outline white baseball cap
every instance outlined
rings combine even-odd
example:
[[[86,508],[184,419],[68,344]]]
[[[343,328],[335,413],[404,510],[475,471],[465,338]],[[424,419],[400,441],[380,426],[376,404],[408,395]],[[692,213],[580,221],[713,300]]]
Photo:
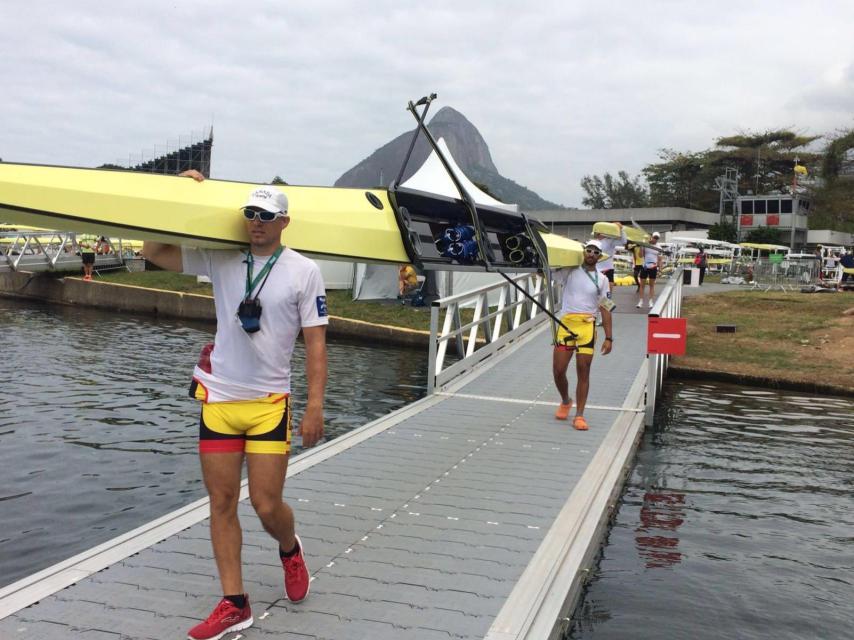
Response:
[[[600,241],[595,239],[591,239],[586,242],[585,247],[585,248],[588,247],[592,246],[596,248],[601,252],[603,249],[602,245]]]
[[[287,215],[288,211],[288,200],[285,194],[273,187],[267,186],[255,188],[248,200],[243,206],[243,208],[256,208],[261,209],[275,213],[282,213]]]
[[[652,237],[659,238],[660,238],[660,233],[656,231],[652,233]]]

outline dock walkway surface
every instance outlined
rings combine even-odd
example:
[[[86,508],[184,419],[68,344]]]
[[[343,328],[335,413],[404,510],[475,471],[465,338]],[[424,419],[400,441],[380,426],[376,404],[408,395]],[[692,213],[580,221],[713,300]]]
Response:
[[[558,397],[552,382],[550,333],[545,325],[476,371],[441,391],[291,460],[284,496],[294,508],[312,576],[311,595],[298,605],[283,597],[282,570],[274,543],[262,529],[243,490],[239,511],[244,529],[244,577],[256,622],[251,628],[224,638],[339,639],[444,639],[542,637],[553,635],[558,610],[565,613],[597,551],[642,429],[646,314],[632,312],[615,315],[615,348],[611,355],[594,359],[586,417],[592,428],[584,433],[553,417]],[[209,541],[206,499],[0,591],[0,639],[95,640],[184,638],[189,627],[206,617],[221,595]],[[575,375],[570,365],[570,390],[574,393]]]

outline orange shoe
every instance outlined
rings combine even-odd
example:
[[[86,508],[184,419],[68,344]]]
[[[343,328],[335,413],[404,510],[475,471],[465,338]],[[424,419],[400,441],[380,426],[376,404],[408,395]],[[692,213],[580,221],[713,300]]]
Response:
[[[576,430],[585,431],[589,429],[589,427],[584,417],[577,414],[573,421],[573,426]]]
[[[555,413],[555,418],[559,420],[567,420],[570,411],[572,407],[572,400],[567,404],[561,403]]]

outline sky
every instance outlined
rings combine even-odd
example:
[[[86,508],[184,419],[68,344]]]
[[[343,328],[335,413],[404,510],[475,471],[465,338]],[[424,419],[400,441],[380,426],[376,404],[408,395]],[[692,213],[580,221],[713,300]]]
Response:
[[[716,138],[740,132],[787,128],[815,136],[854,126],[854,2],[797,1],[720,3],[665,0],[610,2],[476,0],[416,2],[343,0],[128,2],[4,0],[0,6],[0,157],[5,161],[92,167],[161,153],[214,125],[212,178],[267,182],[277,174],[292,184],[328,185],[379,147],[415,125],[405,104],[433,91],[439,96],[431,111],[449,105],[464,114],[482,133],[501,174],[567,207],[582,205],[581,177],[625,170],[634,175],[656,159],[659,148],[696,152],[711,147]]]

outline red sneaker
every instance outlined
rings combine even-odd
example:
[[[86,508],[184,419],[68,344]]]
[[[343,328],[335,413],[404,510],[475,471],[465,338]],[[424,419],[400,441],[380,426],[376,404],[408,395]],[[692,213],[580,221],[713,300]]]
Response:
[[[299,548],[298,553],[291,557],[281,559],[284,570],[285,590],[286,595],[291,602],[300,602],[306,598],[309,592],[310,586],[310,575],[305,562],[304,553],[304,549],[299,536],[296,536],[296,541]]]
[[[234,605],[230,600],[223,598],[205,621],[192,628],[188,633],[188,640],[217,640],[229,632],[238,631],[250,627],[254,622],[247,596],[246,605],[241,609]]]

